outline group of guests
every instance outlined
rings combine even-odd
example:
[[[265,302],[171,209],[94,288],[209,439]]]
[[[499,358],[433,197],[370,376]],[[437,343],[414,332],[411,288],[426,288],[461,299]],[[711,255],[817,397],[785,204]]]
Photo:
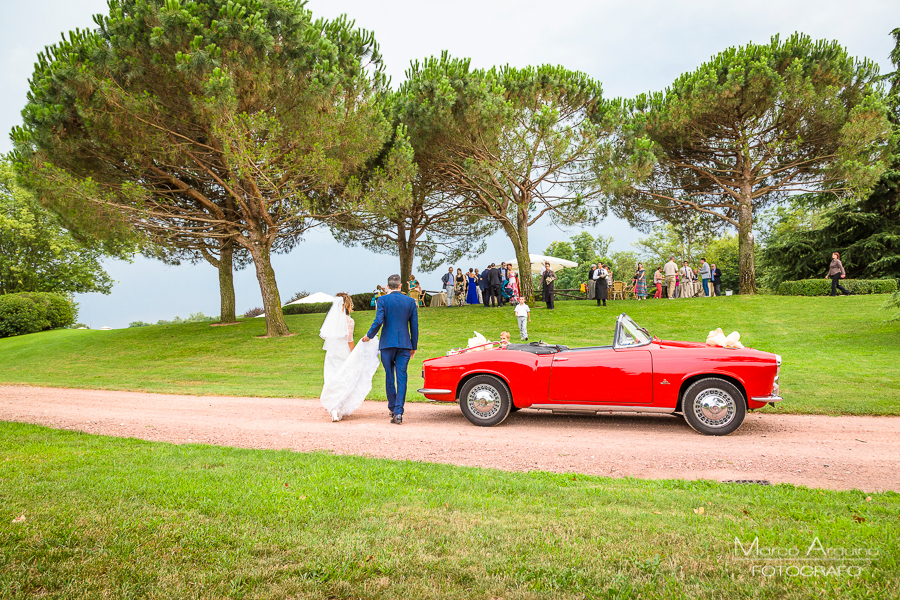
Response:
[[[514,267],[511,263],[502,262],[499,267],[495,263],[491,263],[488,267],[481,271],[475,268],[471,268],[464,274],[461,268],[457,268],[449,267],[448,272],[443,275],[442,282],[448,300],[447,305],[482,304],[486,307],[491,306],[495,307],[510,303],[518,305],[520,294],[519,276]]]
[[[701,283],[704,296],[710,296],[710,288],[717,295],[721,295],[721,270],[714,264],[707,263],[705,258],[701,259],[700,267],[695,270],[684,260],[680,269],[674,261],[674,256],[670,256],[669,262],[655,271],[652,282],[656,289],[654,298],[659,299],[663,297],[674,298],[685,298],[698,296],[697,283]],[[611,267],[602,263],[591,264],[585,291],[590,299],[596,299],[598,306],[606,306],[609,290],[613,285],[613,273]],[[647,274],[643,264],[639,262],[631,280],[630,290],[638,300],[648,299]]]
[[[601,262],[596,264],[591,264],[588,274],[588,280],[586,288],[589,299],[596,298],[597,306],[606,306],[606,302],[608,298],[609,289],[613,284],[613,273],[611,267]],[[638,300],[643,300],[647,298],[646,272],[642,263],[638,263],[637,268],[631,280],[631,289]]]
[[[721,296],[721,270],[713,263],[707,263],[706,258],[701,258],[699,268],[694,270],[686,259],[680,269],[671,255],[668,262],[662,267],[658,268],[654,276],[656,291],[654,298],[662,298],[664,294],[663,289],[665,287],[665,296],[670,299],[677,298],[687,298],[699,296],[698,282],[702,285],[703,295],[707,297],[711,296],[711,288],[715,296]]]

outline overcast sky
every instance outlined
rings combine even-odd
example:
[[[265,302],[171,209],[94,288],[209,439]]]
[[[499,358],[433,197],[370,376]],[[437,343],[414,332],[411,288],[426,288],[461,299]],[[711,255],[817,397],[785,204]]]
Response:
[[[737,2],[696,0],[563,1],[457,0],[453,2],[426,0],[311,0],[308,5],[315,15],[332,18],[345,13],[361,27],[375,31],[394,87],[402,83],[409,61],[449,51],[454,56],[471,58],[474,68],[498,65],[560,64],[572,70],[582,70],[601,82],[606,96],[631,96],[641,92],[663,89],[683,72],[689,71],[729,46],[767,42],[773,34],[787,36],[798,30],[815,38],[836,39],[854,55],[869,58],[889,72],[890,30],[900,26],[900,3],[896,0],[774,0]],[[135,320],[153,322],[200,311],[213,316],[219,312],[217,273],[210,265],[170,267],[138,257],[132,264],[110,260],[106,269],[117,282],[110,295],[93,294],[79,295],[80,320],[95,326],[123,327]],[[12,147],[5,132],[21,122],[20,112],[25,103],[28,83],[38,51],[60,39],[60,32],[93,26],[92,15],[108,10],[104,0],[0,0],[0,21],[5,25],[0,48],[0,153]],[[399,269],[397,258],[341,246],[326,232],[314,232],[290,254],[276,257],[273,261],[283,299],[299,290],[354,293],[369,291]],[[252,265],[235,276],[238,312],[262,304]],[[609,219],[589,232],[615,237],[614,250],[627,250],[641,234],[619,220]],[[515,258],[510,242],[500,233],[489,240],[487,256],[461,262],[466,267]],[[534,226],[530,237],[531,251],[539,254],[553,240],[565,239],[577,231],[563,231],[550,225]],[[426,289],[438,288],[441,271],[433,274],[416,273]]]

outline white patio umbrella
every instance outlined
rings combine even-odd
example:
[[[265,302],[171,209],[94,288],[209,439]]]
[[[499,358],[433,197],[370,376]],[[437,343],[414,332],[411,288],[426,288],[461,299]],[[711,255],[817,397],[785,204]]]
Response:
[[[325,293],[321,292],[317,292],[310,295],[292,302],[288,303],[288,305],[293,304],[316,303],[325,303],[334,301],[335,297]]]
[[[546,262],[550,262],[551,269],[555,271],[561,270],[567,268],[573,268],[578,266],[578,263],[568,260],[555,257],[533,254],[529,254],[532,273],[540,273]],[[516,259],[507,262],[513,265],[516,271],[518,268],[518,264]]]

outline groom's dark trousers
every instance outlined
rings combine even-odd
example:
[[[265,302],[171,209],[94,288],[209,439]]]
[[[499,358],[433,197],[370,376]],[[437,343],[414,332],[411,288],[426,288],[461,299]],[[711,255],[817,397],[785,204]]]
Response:
[[[371,339],[383,328],[379,343],[382,364],[386,374],[386,391],[389,409],[393,415],[403,415],[407,384],[407,369],[412,349],[417,349],[418,333],[417,305],[415,300],[398,292],[392,292],[380,298],[377,304],[376,318],[366,336]]]
[[[403,348],[383,348],[381,352],[381,359],[386,375],[386,393],[388,400],[388,407],[391,414],[403,414],[407,388],[407,369],[410,358],[411,350]]]

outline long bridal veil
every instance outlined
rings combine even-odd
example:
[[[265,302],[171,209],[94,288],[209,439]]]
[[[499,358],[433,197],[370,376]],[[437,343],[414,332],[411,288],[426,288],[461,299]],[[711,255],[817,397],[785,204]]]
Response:
[[[323,348],[326,352],[324,368],[324,384],[320,399],[322,404],[331,415],[336,411],[339,419],[349,415],[359,407],[372,388],[372,378],[380,362],[378,352],[378,338],[356,344],[353,351],[349,350],[350,333],[348,319],[343,310],[343,297],[337,297],[327,315],[320,331],[320,336],[324,341]]]

